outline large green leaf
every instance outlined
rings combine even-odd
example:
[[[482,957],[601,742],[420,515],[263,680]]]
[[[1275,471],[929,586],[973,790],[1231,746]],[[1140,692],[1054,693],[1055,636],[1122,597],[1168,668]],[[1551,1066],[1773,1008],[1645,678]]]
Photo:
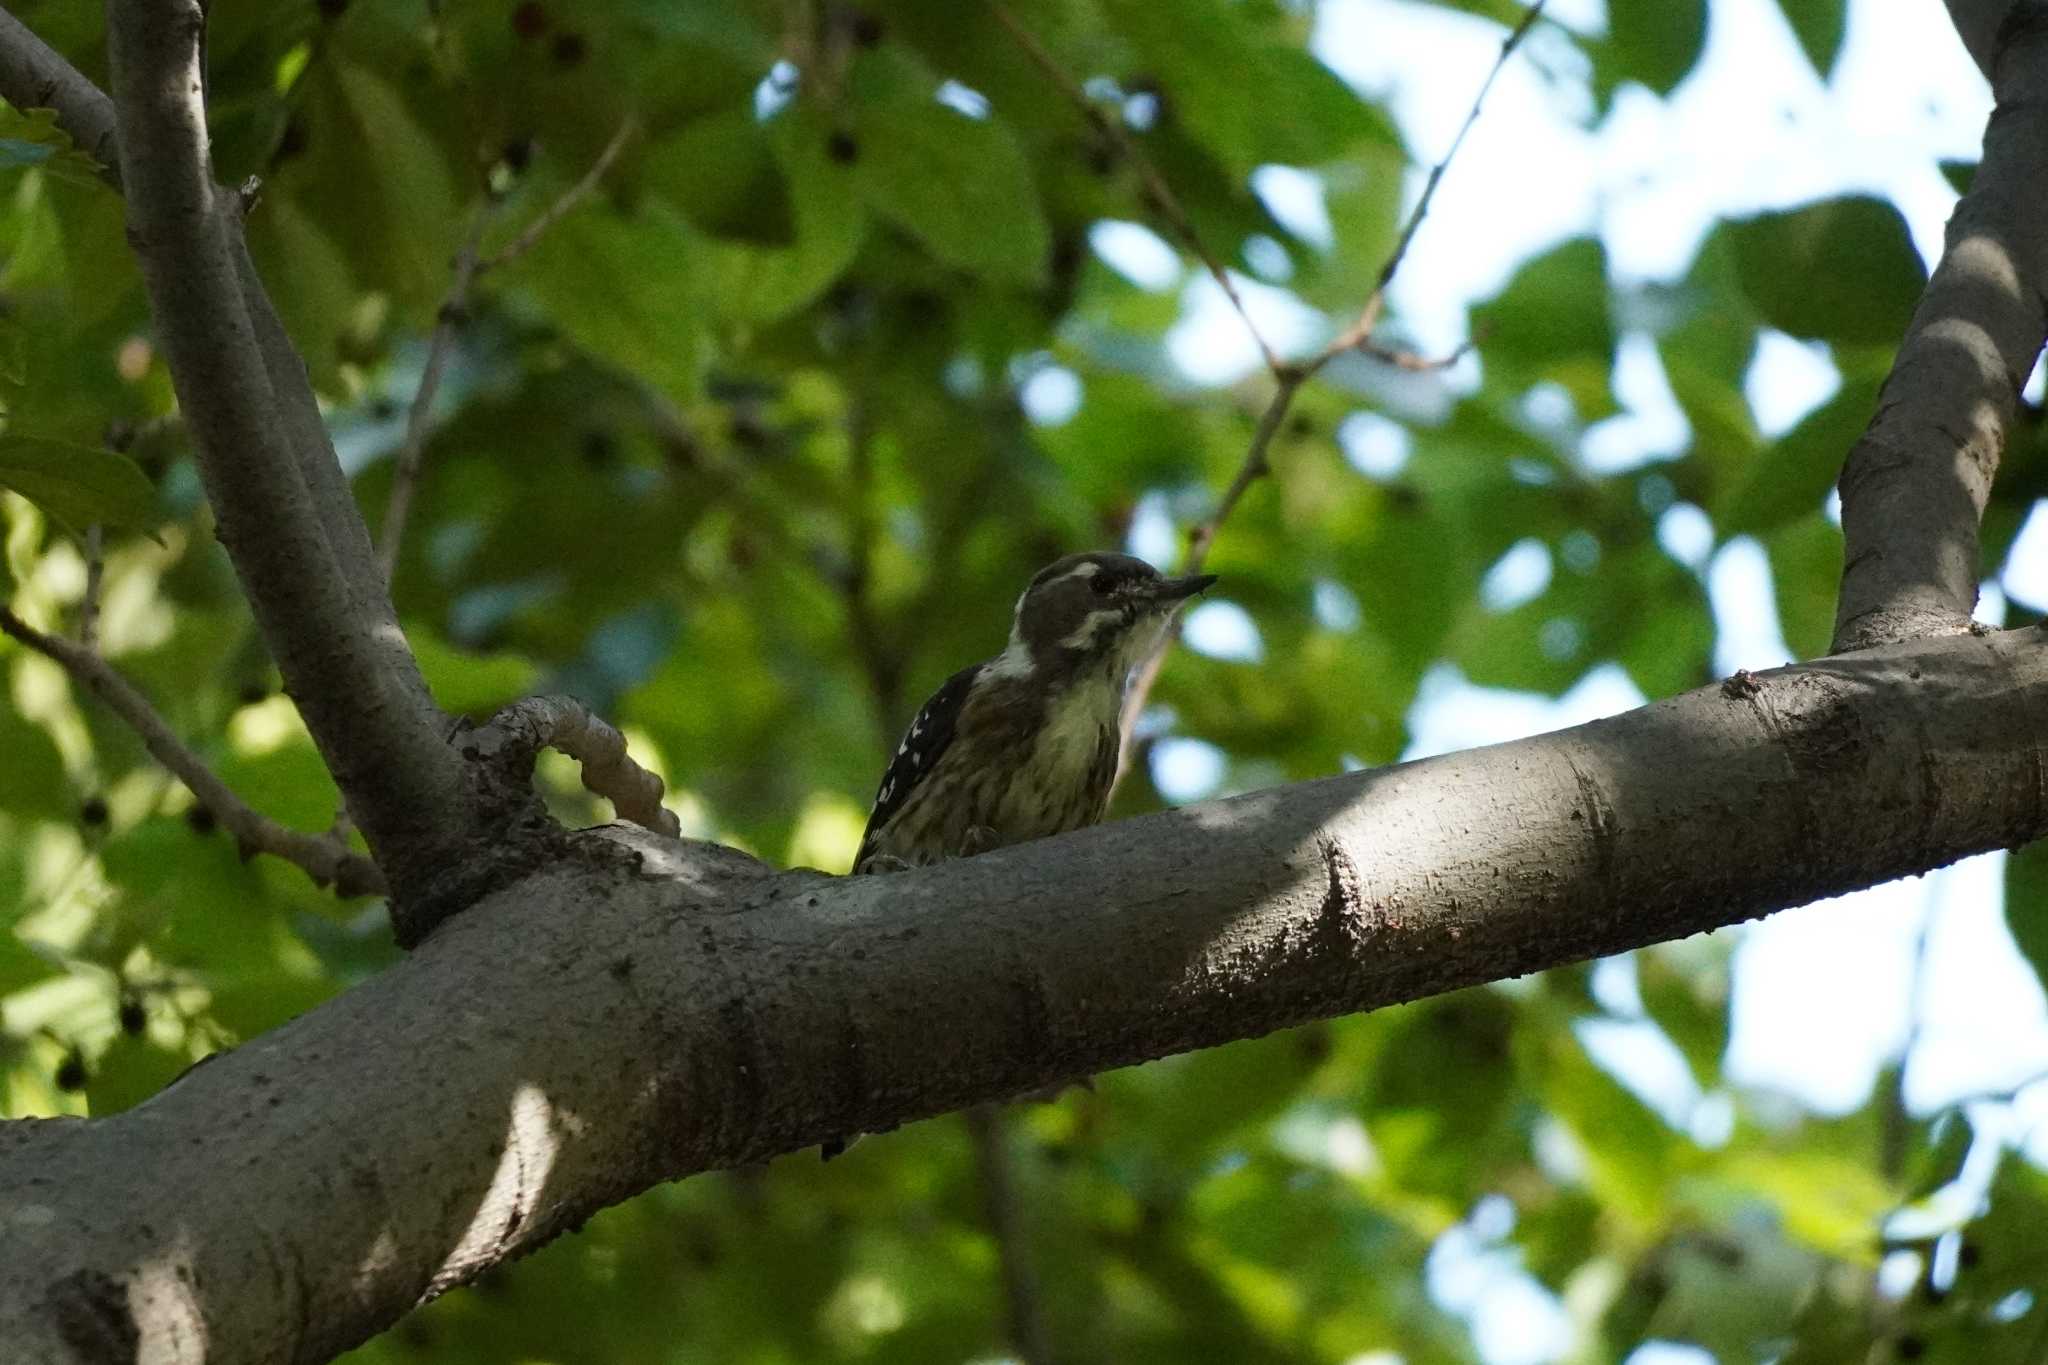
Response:
[[[665,196],[690,222],[711,235],[767,245],[788,245],[794,240],[795,228],[789,190],[775,156],[772,138],[749,104],[695,119],[674,136],[649,149],[642,163],[642,183],[649,191]]]
[[[1692,70],[1705,46],[1708,10],[1706,0],[1610,0],[1608,8],[1609,40],[1596,54],[1596,78],[1601,89],[1610,90],[1622,81],[1637,81],[1659,94],[1667,94]]]
[[[1830,76],[1841,50],[1847,27],[1847,0],[1779,0],[1779,6],[1814,69],[1824,80]]]
[[[0,486],[14,490],[77,532],[93,524],[132,530],[150,530],[157,518],[156,490],[132,459],[115,451],[42,437],[0,435]]]
[[[451,258],[460,232],[460,196],[445,152],[385,71],[340,58],[313,62],[303,79],[305,100],[296,120],[305,149],[284,163],[269,191],[296,198],[307,217],[345,253],[359,282],[419,303],[439,298],[448,288]]]
[[[1925,284],[1927,274],[1902,216],[1888,201],[1856,195],[1771,213],[1721,226],[1733,246],[1743,289],[1759,313],[1774,326],[1795,336],[1856,345],[1896,346]]]
[[[1717,508],[1716,523],[1728,535],[1765,531],[1818,509],[1836,482],[1847,453],[1870,420],[1876,405],[1878,384],[1866,381],[1846,383],[1834,397],[1817,407],[1752,463],[1749,475],[1724,510]]]
[[[46,729],[20,715],[0,697],[0,754],[6,757],[0,764],[0,815],[69,821],[78,813],[61,755]],[[5,680],[8,670],[0,669],[0,680]]]
[[[1842,537],[1840,529],[1816,510],[1796,520],[1784,523],[1761,538],[1770,557],[1773,589],[1784,637],[1795,658],[1816,658],[1828,652],[1842,567]]]
[[[1389,122],[1297,43],[1276,40],[1251,7],[1214,0],[1185,0],[1168,6],[1141,0],[1113,0],[1109,6],[1114,24],[1137,49],[1137,70],[1130,86],[1141,91],[1156,82],[1164,107],[1157,118],[1182,123],[1232,174],[1241,178],[1263,163],[1311,165],[1338,157],[1363,142],[1398,151],[1401,143]]]
[[[1545,380],[1559,385],[1573,398],[1580,420],[1593,421],[1618,411],[1610,386],[1617,335],[1610,313],[1605,250],[1596,239],[1579,237],[1524,263],[1501,293],[1475,307],[1472,320],[1484,363],[1518,386]]]
[[[1051,237],[1028,162],[1010,129],[994,114],[975,118],[929,97],[893,92],[855,108],[852,130],[828,134],[824,144],[857,195],[874,213],[910,231],[944,261],[1001,281],[1030,285],[1045,279]]]
[[[2020,952],[2048,989],[2048,841],[2036,841],[2010,854],[2006,864],[2004,913],[2007,925]]]

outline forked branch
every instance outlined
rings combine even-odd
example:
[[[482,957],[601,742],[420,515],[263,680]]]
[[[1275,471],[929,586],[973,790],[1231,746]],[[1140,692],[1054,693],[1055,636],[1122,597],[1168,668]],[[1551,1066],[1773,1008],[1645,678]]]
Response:
[[[1375,280],[1375,285],[1352,323],[1305,360],[1271,364],[1275,386],[1258,421],[1242,462],[1209,516],[1189,530],[1181,573],[1197,573],[1202,569],[1217,534],[1253,483],[1270,473],[1269,452],[1300,388],[1347,351],[1362,351],[1404,369],[1437,368],[1455,363],[1471,347],[1469,341],[1443,360],[1424,360],[1377,346],[1370,338],[1384,311],[1386,295],[1432,203],[1442,179],[1476,121],[1499,74],[1541,16],[1546,0],[1536,0],[1506,37],[1448,149],[1431,170]],[[1166,656],[1180,636],[1179,619],[1136,670],[1123,709],[1119,778],[1129,762],[1137,724]]]

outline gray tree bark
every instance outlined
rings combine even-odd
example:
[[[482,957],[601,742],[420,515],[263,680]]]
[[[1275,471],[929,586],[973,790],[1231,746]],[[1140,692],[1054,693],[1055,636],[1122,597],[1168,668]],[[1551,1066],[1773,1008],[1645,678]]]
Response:
[[[1570,731],[1127,821],[912,873],[859,879],[773,871],[733,851],[615,828],[447,923],[404,963],[280,1029],[219,1057],[126,1114],[0,1128],[0,1339],[24,1362],[317,1360],[370,1336],[416,1305],[657,1182],[1019,1093],[1079,1075],[1695,933],[2036,837],[2048,828],[2048,639],[2037,629],[1890,646],[1732,681]]]
[[[1845,460],[1840,486],[1845,563],[1833,644],[1834,651],[1969,628],[1980,573],[1978,529],[2021,391],[2048,335],[2048,214],[2043,214],[2041,186],[2048,183],[2048,4],[2038,0],[1950,0],[1951,20],[1992,83],[1996,102],[1971,186],[1950,217],[1942,260],[1932,275],[1888,373],[1875,416]]]
[[[195,1072],[122,1116],[0,1124],[0,1337],[12,1359],[34,1362],[319,1360],[384,1328],[413,1306],[656,1182],[1036,1089],[1081,1074],[1682,936],[2038,837],[2048,822],[2048,643],[2033,630],[1885,645],[1700,691],[1557,735],[1245,796],[887,878],[777,873],[731,851],[625,831],[505,840],[528,871],[446,922],[401,966]],[[477,809],[412,672],[298,369],[206,169],[193,0],[111,0],[123,187],[182,402],[206,452],[208,487],[272,647],[353,805],[361,798],[401,888],[517,815]],[[2001,91],[1980,180],[1910,334],[1882,411],[1845,473],[1842,643],[1859,646],[1916,630],[1963,631],[1975,579],[1976,519],[2041,322],[2040,230],[2011,216],[2038,198],[2040,5],[1952,0],[1959,26]],[[115,121],[99,92],[0,14],[0,95],[57,106],[80,139],[103,150]]]

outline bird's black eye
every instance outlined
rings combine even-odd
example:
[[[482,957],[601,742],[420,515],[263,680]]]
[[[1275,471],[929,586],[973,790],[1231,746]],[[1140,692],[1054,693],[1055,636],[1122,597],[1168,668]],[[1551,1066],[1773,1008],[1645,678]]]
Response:
[[[1090,584],[1094,593],[1099,596],[1109,595],[1114,589],[1116,585],[1109,575],[1099,573],[1090,578]]]

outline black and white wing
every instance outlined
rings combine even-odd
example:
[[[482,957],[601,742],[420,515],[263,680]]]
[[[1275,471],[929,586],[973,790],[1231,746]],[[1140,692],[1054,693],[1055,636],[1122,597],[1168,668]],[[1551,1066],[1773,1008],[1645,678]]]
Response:
[[[928,777],[953,739],[955,727],[974,680],[985,665],[977,663],[953,675],[924,703],[900,742],[882,778],[854,865],[856,872],[878,851],[878,838],[924,779]]]

